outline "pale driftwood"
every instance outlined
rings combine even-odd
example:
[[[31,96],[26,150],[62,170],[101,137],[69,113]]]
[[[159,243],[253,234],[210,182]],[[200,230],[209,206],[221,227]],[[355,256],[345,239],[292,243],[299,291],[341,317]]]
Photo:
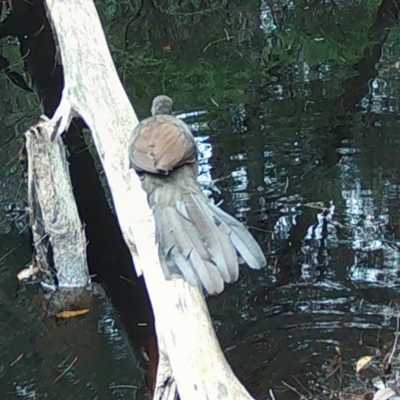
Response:
[[[73,115],[81,116],[90,128],[93,138],[107,177],[120,225],[126,242],[133,255],[136,271],[144,276],[154,312],[161,359],[157,376],[156,393],[159,399],[176,397],[170,390],[162,390],[167,382],[173,391],[175,382],[182,400],[213,399],[252,399],[234,375],[221,350],[213,328],[204,297],[200,289],[191,287],[181,279],[166,281],[160,266],[154,236],[154,221],[138,177],[128,166],[128,143],[131,132],[138,122],[135,114],[118,77],[107,45],[98,15],[92,0],[46,0],[49,18],[57,38],[63,66],[65,83],[61,103],[53,118],[53,122],[60,121],[59,133],[67,128]]]
[[[28,192],[29,214],[35,252],[33,265],[42,273],[42,282],[54,284],[53,277],[48,262],[50,247],[57,275],[59,288],[83,288],[90,282],[86,254],[86,242],[74,198],[62,139],[58,136],[55,141],[50,141],[50,136],[54,128],[50,122],[44,120],[25,133],[28,164]]]

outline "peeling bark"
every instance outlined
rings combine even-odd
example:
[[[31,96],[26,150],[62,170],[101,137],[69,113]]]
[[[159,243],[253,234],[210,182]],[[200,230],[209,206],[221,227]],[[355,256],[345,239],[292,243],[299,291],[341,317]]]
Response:
[[[54,128],[50,122],[45,120],[32,128],[25,134],[28,163],[28,196],[30,223],[35,251],[34,264],[43,273],[48,273],[42,280],[52,286],[56,279],[58,288],[83,288],[90,282],[86,256],[86,242],[74,198],[71,185],[64,147],[61,137],[57,137],[54,142],[49,139]],[[50,275],[53,267],[55,275]]]

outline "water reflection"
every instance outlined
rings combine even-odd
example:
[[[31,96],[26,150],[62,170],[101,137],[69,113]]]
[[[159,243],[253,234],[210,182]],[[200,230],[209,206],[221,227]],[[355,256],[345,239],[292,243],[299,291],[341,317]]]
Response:
[[[371,343],[376,340],[377,331],[383,328],[393,329],[393,307],[390,303],[400,285],[399,252],[399,192],[397,160],[400,156],[398,133],[400,125],[389,116],[398,112],[396,79],[392,77],[377,77],[367,82],[369,90],[360,103],[364,115],[380,115],[372,122],[359,116],[342,126],[333,123],[336,109],[333,100],[330,108],[324,108],[324,117],[315,106],[322,96],[334,99],[337,93],[331,82],[340,71],[327,63],[316,68],[302,62],[296,68],[290,85],[279,82],[268,86],[269,100],[256,105],[259,119],[250,121],[246,111],[247,106],[240,103],[229,106],[229,126],[218,132],[208,129],[206,124],[196,131],[200,152],[200,170],[210,182],[224,167],[223,162],[230,166],[231,176],[228,185],[218,181],[214,183],[224,200],[224,207],[254,229],[269,257],[267,271],[256,274],[243,269],[241,280],[227,289],[221,297],[209,299],[215,327],[234,370],[257,392],[265,396],[271,386],[294,373],[312,381],[316,368],[326,368],[327,360],[335,346],[348,350],[348,356],[355,359],[366,350],[360,345],[360,332],[364,333],[363,340]],[[262,27],[266,32],[276,29],[270,9],[266,5],[261,14]],[[282,119],[280,107],[288,111],[287,115],[298,114],[294,119]],[[397,61],[384,53],[386,66]],[[296,97],[302,101],[300,114]],[[288,393],[278,398],[292,398]],[[216,198],[216,193],[206,192]],[[223,152],[223,159],[216,156]],[[287,360],[294,360],[288,367]]]

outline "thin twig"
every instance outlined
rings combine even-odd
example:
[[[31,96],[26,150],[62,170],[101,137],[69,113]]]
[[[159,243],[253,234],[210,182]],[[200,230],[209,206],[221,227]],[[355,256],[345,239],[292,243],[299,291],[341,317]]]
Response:
[[[296,376],[292,375],[292,378],[295,379],[298,384],[308,395],[312,396],[312,394],[299,380]]]
[[[70,369],[71,371],[72,366],[75,364],[78,359],[78,356],[75,357],[75,358],[69,365],[59,376],[55,378],[54,383],[61,379]]]
[[[109,389],[138,389],[138,386],[132,385],[113,385],[109,386]]]
[[[399,314],[397,314],[397,322],[396,327],[395,340],[393,346],[392,351],[389,357],[388,364],[389,365],[390,365],[396,349],[397,348],[397,344],[399,335]]]
[[[266,233],[273,233],[273,231],[267,230],[260,228],[250,225],[249,224],[249,228],[254,230]]]
[[[282,384],[286,387],[291,390],[299,396],[300,396],[300,399],[305,399],[307,398],[296,389],[288,384],[284,381],[281,381]]]
[[[24,357],[24,353],[21,353],[15,360],[10,363],[11,368],[13,366]]]
[[[1,262],[6,258],[13,252],[17,249],[18,246],[17,246],[13,248],[6,253],[0,258],[0,262]]]

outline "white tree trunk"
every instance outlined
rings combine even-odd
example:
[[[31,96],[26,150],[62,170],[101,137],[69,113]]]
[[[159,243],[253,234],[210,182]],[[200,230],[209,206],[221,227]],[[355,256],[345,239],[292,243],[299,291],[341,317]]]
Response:
[[[58,43],[64,72],[65,85],[61,102],[53,118],[53,123],[60,122],[58,134],[67,128],[73,115],[82,117],[90,128],[98,152],[106,174],[124,238],[133,256],[136,271],[143,274],[154,311],[160,354],[160,361],[155,394],[155,399],[174,398],[175,383],[182,400],[252,399],[234,375],[222,352],[213,328],[204,297],[200,289],[189,286],[183,279],[165,280],[159,261],[154,232],[154,221],[148,205],[145,192],[141,189],[140,181],[135,173],[128,168],[128,142],[131,133],[138,121],[119,79],[114,66],[95,7],[92,0],[46,0],[49,18]]]

